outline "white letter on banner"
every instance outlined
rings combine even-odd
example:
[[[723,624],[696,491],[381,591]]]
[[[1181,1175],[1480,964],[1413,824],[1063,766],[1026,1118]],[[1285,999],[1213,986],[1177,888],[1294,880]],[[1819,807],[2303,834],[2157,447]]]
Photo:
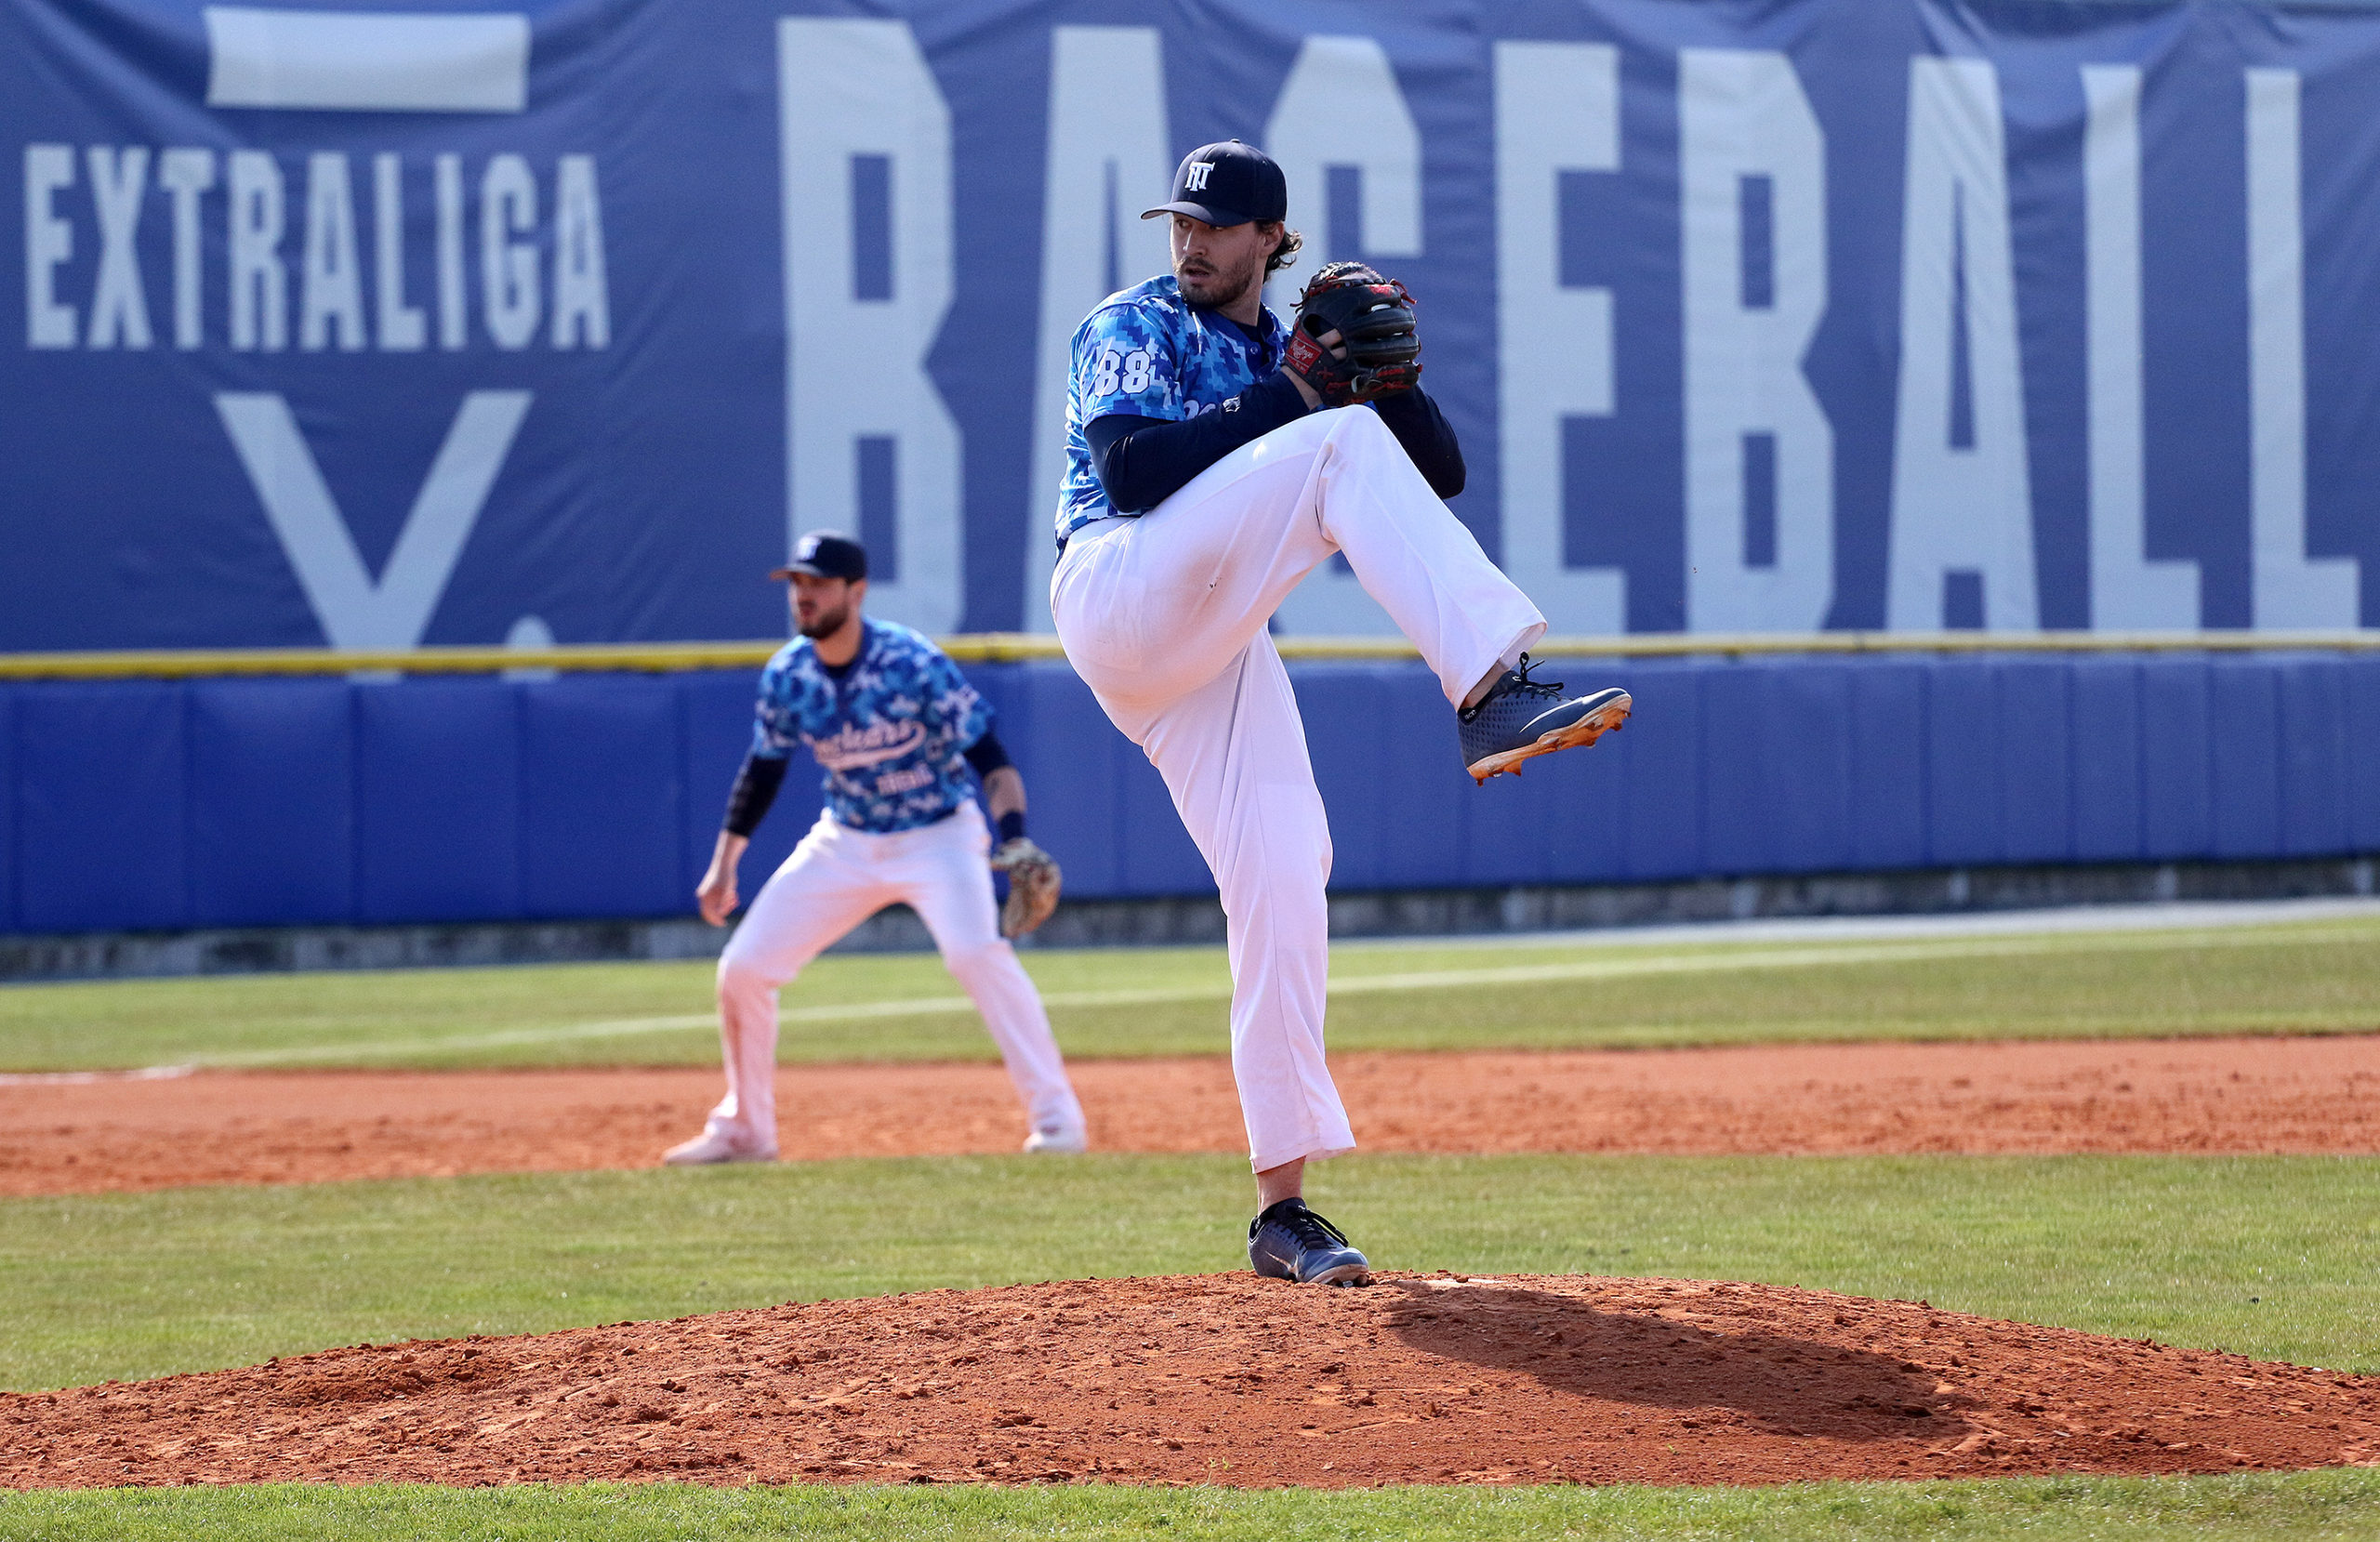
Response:
[[[55,269],[73,257],[73,225],[54,213],[54,193],[73,185],[75,178],[73,152],[67,144],[27,144],[24,152],[24,184],[28,347],[35,349],[72,349],[78,336],[75,310],[55,298]]]
[[[594,159],[588,154],[564,154],[558,159],[554,269],[554,301],[551,341],[556,349],[577,348],[583,333],[587,347],[606,348],[609,341],[608,297],[604,251]]]
[[[1284,270],[1266,285],[1267,302],[1290,313],[1307,274],[1329,260],[1419,256],[1422,249],[1420,134],[1387,55],[1371,37],[1317,35],[1305,38],[1267,125],[1263,145],[1284,170],[1291,226],[1302,226],[1309,244],[1301,265]],[[1277,609],[1280,626],[1287,633],[1394,636],[1396,626],[1340,560],[1319,564]],[[1354,168],[1359,178],[1361,250],[1337,248],[1329,218],[1328,175],[1335,167]]]
[[[358,650],[411,650],[418,645],[531,403],[531,392],[484,389],[467,395],[418,492],[377,583],[374,582],[284,398],[274,393],[219,393],[215,399],[219,415],[331,647]]]
[[[1283,270],[1267,283],[1266,302],[1288,313],[1312,268],[1332,260],[1419,256],[1422,250],[1420,133],[1387,55],[1378,41],[1367,36],[1316,35],[1305,37],[1265,127],[1264,147],[1284,171],[1291,226],[1302,229],[1308,243],[1299,267]],[[1329,223],[1328,173],[1334,168],[1354,169],[1359,177],[1361,249],[1335,250]]]
[[[459,350],[467,347],[468,321],[464,255],[464,200],[460,156],[443,152],[434,157],[435,239],[440,346],[445,350]]]
[[[2309,558],[2307,546],[2305,339],[2300,152],[2299,76],[2294,70],[2254,68],[2246,70],[2246,114],[2253,579],[2252,624],[2258,628],[2353,628],[2360,622],[2360,566],[2353,558]]]
[[[202,8],[211,55],[206,103],[210,106],[367,112],[517,112],[524,111],[531,30],[527,16],[516,13],[367,15],[351,11],[210,6]]]
[[[1618,569],[1568,567],[1565,558],[1563,424],[1567,416],[1608,416],[1614,408],[1612,295],[1606,287],[1564,287],[1560,274],[1559,184],[1564,171],[1611,172],[1620,168],[1618,54],[1610,45],[1505,43],[1494,46],[1502,565],[1528,591],[1556,634],[1611,634],[1625,629],[1625,574]]]
[[[199,197],[216,184],[216,153],[211,150],[183,147],[167,149],[160,158],[158,184],[171,195],[175,338],[177,349],[194,349],[203,344],[202,256]]]
[[[1163,199],[1170,173],[1160,32],[1153,28],[1058,26],[1052,29],[1034,443],[1025,529],[1024,625],[1031,632],[1051,632],[1049,589],[1054,560],[1053,516],[1066,464],[1066,412],[1072,334],[1093,307],[1111,293],[1170,270],[1170,220],[1139,220],[1138,210]]]
[[[537,328],[542,303],[536,243],[510,238],[535,231],[537,219],[537,194],[534,178],[522,156],[505,152],[492,158],[483,175],[480,204],[483,303],[488,333],[500,348],[516,350],[528,345]]]
[[[1782,53],[1686,48],[1680,56],[1687,626],[1691,631],[1815,630],[1823,625],[1833,593],[1832,431],[1802,371],[1802,361],[1828,303],[1824,138],[1790,60]],[[1747,237],[1746,208],[1765,209],[1765,252]],[[1765,529],[1753,531],[1753,481],[1764,481]]]
[[[113,348],[120,338],[126,349],[151,348],[152,336],[137,256],[137,229],[146,193],[150,150],[145,147],[126,147],[120,152],[105,146],[92,146],[86,152],[102,245],[86,345],[94,349]]]
[[[2144,364],[2142,306],[2141,161],[2138,119],[2142,74],[2135,66],[2083,66],[2081,72],[2087,105],[2083,154],[2085,191],[2086,312],[2092,626],[2100,630],[2195,629],[2200,624],[2199,573],[2194,561],[2146,560]]]
[[[406,300],[404,266],[405,232],[401,162],[397,154],[385,152],[375,155],[375,263],[378,347],[385,351],[414,351],[424,348],[428,329],[423,310]]]
[[[1946,626],[1947,591],[1954,575],[1980,586],[1982,623],[1988,629],[2030,631],[2038,626],[2026,425],[2024,419],[2000,98],[1993,65],[1984,60],[1919,57],[1911,59],[1905,182],[1900,350],[1886,623],[1895,630],[1933,630]]]
[[[284,185],[281,171],[271,153],[244,149],[230,153],[228,212],[229,228],[231,346],[236,349],[280,350],[286,343],[286,276],[278,251],[284,224]]]
[[[952,292],[951,157],[949,111],[907,25],[898,21],[788,19],[779,20],[782,189],[789,359],[787,376],[788,535],[817,525],[872,533],[870,604],[879,613],[931,633],[955,631],[961,613],[964,535],[959,499],[959,435],[925,366]],[[862,232],[856,226],[857,162],[879,157],[887,176],[888,231]],[[878,513],[863,507],[863,460],[891,474],[874,489],[890,506]],[[890,270],[860,273],[856,248],[865,234],[874,251],[881,235]],[[879,447],[890,447],[889,463],[872,458]],[[864,277],[874,298],[858,294]]]
[[[309,160],[306,228],[301,269],[300,348],[315,351],[326,347],[334,331],[341,350],[353,351],[366,348],[360,257],[349,163],[342,152],[315,152]]]

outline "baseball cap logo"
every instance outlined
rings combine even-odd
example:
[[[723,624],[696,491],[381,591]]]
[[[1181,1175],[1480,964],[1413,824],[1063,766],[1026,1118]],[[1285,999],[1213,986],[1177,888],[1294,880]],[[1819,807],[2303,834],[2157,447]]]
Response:
[[[1187,167],[1185,181],[1185,191],[1203,191],[1207,189],[1209,178],[1212,170],[1212,162],[1195,162]]]

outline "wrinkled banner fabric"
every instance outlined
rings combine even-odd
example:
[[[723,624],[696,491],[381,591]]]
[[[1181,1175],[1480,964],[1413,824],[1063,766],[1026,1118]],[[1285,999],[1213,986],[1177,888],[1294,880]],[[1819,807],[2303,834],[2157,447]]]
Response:
[[[1462,436],[1473,474],[1456,509],[1539,599],[1557,631],[2342,627],[2379,619],[2380,14],[2342,8],[1825,0],[1395,5],[952,0],[871,8],[666,0],[301,8],[144,0],[0,0],[0,125],[20,195],[2,201],[0,306],[0,650],[660,640],[776,634],[783,602],[761,575],[803,528],[849,529],[875,553],[879,611],[936,632],[1044,627],[1066,336],[1091,304],[1163,266],[1164,231],[1136,219],[1186,148],[1237,135],[1282,160],[1312,262],[1368,257],[1421,297],[1426,377]],[[1289,601],[1285,631],[1380,633],[1387,623],[1343,572],[1324,570]]]

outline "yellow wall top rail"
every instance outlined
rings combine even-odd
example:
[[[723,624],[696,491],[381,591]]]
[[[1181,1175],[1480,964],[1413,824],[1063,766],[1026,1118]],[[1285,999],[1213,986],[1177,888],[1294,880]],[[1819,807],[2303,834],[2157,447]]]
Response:
[[[584,672],[661,672],[759,667],[782,643],[782,639],[676,643],[573,644],[536,650],[477,646],[434,646],[402,652],[278,649],[0,653],[0,680],[207,678],[233,677]],[[2033,632],[1711,634],[1667,633],[1546,638],[1531,652],[1540,657],[1633,657],[2043,652],[2059,653],[2315,652],[2380,652],[2380,628],[2318,632]],[[1052,635],[982,632],[943,639],[947,652],[963,663],[1060,660],[1064,653]],[[1400,660],[1418,656],[1402,638],[1285,637],[1276,639],[1281,654],[1291,660]]]

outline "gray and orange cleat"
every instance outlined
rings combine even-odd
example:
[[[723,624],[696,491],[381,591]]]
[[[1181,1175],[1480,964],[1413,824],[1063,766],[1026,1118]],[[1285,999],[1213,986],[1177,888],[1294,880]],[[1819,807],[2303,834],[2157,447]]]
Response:
[[[1479,702],[1457,714],[1465,767],[1478,784],[1507,771],[1519,775],[1521,762],[1530,758],[1577,746],[1593,745],[1604,732],[1619,731],[1633,708],[1630,693],[1615,686],[1567,699],[1562,683],[1530,679],[1529,671],[1536,666],[1524,652],[1517,669],[1506,670]]]
[[[1307,1207],[1302,1198],[1289,1198],[1267,1207],[1250,1223],[1248,1246],[1250,1262],[1257,1274],[1302,1284],[1365,1285],[1370,1283],[1368,1260],[1336,1227]]]

